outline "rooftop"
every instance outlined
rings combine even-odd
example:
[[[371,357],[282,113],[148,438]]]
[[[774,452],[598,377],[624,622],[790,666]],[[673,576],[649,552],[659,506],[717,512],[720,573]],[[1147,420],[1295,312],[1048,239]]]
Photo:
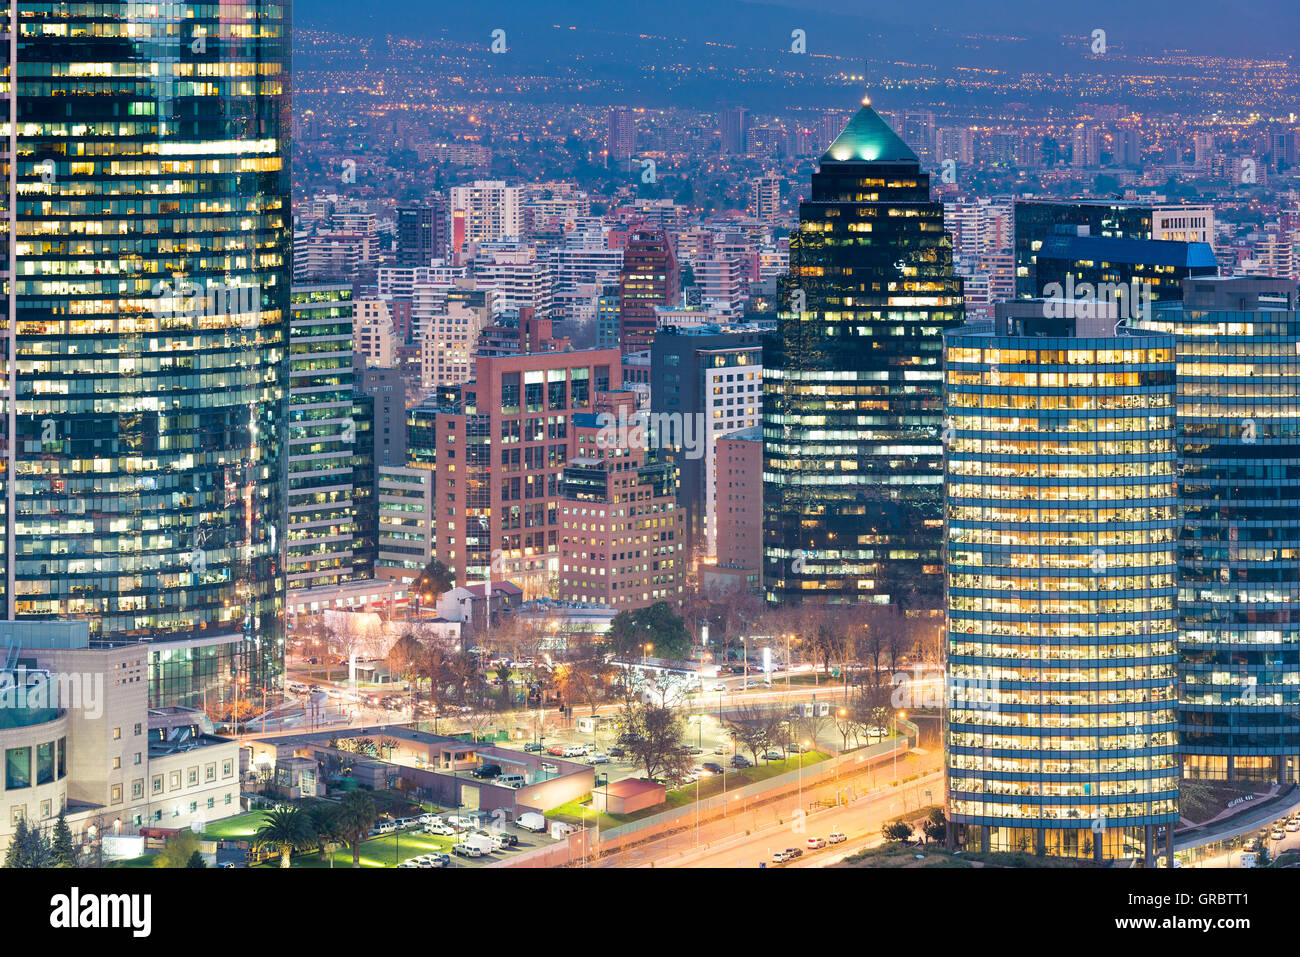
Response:
[[[864,99],[864,104],[820,158],[821,165],[833,164],[882,163],[919,163],[918,157]]]

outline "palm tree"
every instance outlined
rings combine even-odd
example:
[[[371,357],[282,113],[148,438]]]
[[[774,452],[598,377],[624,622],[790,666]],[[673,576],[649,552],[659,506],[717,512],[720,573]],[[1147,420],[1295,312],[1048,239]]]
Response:
[[[365,791],[350,791],[341,801],[338,811],[338,819],[339,833],[343,835],[351,847],[354,868],[360,868],[359,853],[359,844],[369,833],[378,818],[378,813],[370,796]]]
[[[308,812],[321,861],[326,861],[330,845],[344,839],[339,827],[339,805],[327,802],[318,802],[309,807]]]
[[[258,828],[255,834],[255,847],[272,846],[276,847],[280,855],[280,868],[287,868],[291,866],[291,856],[294,851],[312,846],[314,834],[308,815],[299,807],[276,808],[266,812],[263,822]]]

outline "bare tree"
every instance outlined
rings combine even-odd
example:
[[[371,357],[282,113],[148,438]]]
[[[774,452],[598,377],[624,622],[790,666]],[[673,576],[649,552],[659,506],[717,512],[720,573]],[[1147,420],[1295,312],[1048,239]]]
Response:
[[[681,769],[689,760],[683,749],[682,741],[684,728],[680,713],[676,709],[653,704],[633,704],[622,710],[619,743],[644,768],[649,778]]]
[[[772,737],[773,727],[770,709],[751,704],[747,704],[738,710],[725,722],[725,726],[738,745],[750,751],[756,765],[759,760],[759,756],[775,743]]]

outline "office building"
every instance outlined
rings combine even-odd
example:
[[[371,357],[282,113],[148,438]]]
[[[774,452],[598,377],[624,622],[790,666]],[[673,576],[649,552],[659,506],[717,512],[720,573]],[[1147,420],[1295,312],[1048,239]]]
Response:
[[[996,321],[966,325],[945,335],[947,471],[945,475],[949,692],[947,730],[948,814],[954,840],[967,849],[1107,860],[1138,857],[1150,865],[1159,852],[1171,850],[1179,796],[1177,720],[1177,535],[1174,354],[1172,336],[1115,326],[1115,312],[1073,320],[1058,318],[1052,303],[1033,300],[1000,306]]]
[[[289,9],[233,0],[218,6],[184,2],[159,7],[23,5],[18,85],[4,94],[20,119],[9,163],[8,236],[8,355],[18,360],[7,368],[6,476],[22,475],[22,483],[6,482],[4,591],[8,618],[84,619],[93,646],[132,641],[168,642],[189,663],[193,682],[217,695],[229,693],[236,673],[257,688],[277,676],[282,658],[284,597],[285,431],[291,232],[289,149]],[[238,43],[217,38],[233,23],[257,23]]]
[[[337,584],[352,577],[355,524],[353,459],[358,441],[358,423],[354,417],[353,312],[350,287],[337,285],[293,286],[290,339],[290,362],[288,523],[285,532],[288,588],[296,590]]]
[[[573,415],[570,453],[561,478],[558,586],[557,599],[621,610],[638,609],[663,601],[680,608],[685,594],[685,560],[681,515],[676,498],[676,470],[650,442],[622,441],[609,430],[609,420],[593,412]],[[601,411],[617,420],[635,421],[636,399],[630,392],[613,393]]]
[[[437,221],[438,213],[447,211],[434,205],[422,204],[397,207],[397,264],[404,267],[429,266],[432,260],[445,254],[445,248],[441,253],[437,247],[437,239],[440,233],[445,243],[447,229],[445,225],[439,231]]]
[[[668,460],[675,464],[679,473],[678,497],[689,566],[713,560],[717,553],[716,443],[722,435],[761,425],[763,376],[760,336],[753,332],[721,333],[715,327],[696,330],[667,329],[657,336],[650,350],[650,410],[662,424],[659,439]]]
[[[942,447],[940,443],[942,331],[962,323],[963,300],[940,204],[931,200],[928,179],[915,155],[868,104],[863,106],[821,158],[810,199],[800,204],[800,225],[791,238],[790,273],[783,283],[776,334],[765,341],[763,358],[764,510],[764,588],[770,602],[889,603],[932,615],[942,606]]]
[[[1043,296],[1043,283],[1037,275],[1036,262],[1039,248],[1050,236],[1068,236],[1136,240],[1157,240],[1193,243],[1214,243],[1214,216],[1212,206],[1159,204],[1105,200],[1018,200],[1014,204],[1016,298],[1034,298]]]
[[[635,124],[633,112],[625,109],[611,109],[607,115],[606,152],[609,164],[624,162],[631,158],[635,150]]]
[[[1186,279],[1182,301],[1157,303],[1145,327],[1176,336],[1178,383],[1178,448],[1183,519],[1179,551],[1180,738],[1185,779],[1295,784],[1300,778],[1300,506],[1300,442],[1295,421],[1300,378],[1300,308],[1295,281],[1245,278]]]
[[[1042,294],[1081,301],[1111,297],[1118,303],[1120,318],[1133,318],[1148,309],[1150,303],[1182,297],[1182,280],[1189,277],[1218,275],[1218,263],[1210,244],[1160,240],[1137,240],[1084,236],[1052,235],[1043,240],[1037,251],[1035,270]]]
[[[761,426],[757,426],[720,435],[716,442],[713,480],[716,518],[716,563],[699,566],[700,581],[706,592],[740,588],[758,592],[761,582],[762,542],[762,463],[763,447]]]
[[[744,155],[746,151],[746,142],[749,129],[749,122],[748,111],[742,107],[731,107],[723,110],[720,117],[720,132],[722,149],[723,153],[735,155]]]
[[[639,229],[632,234],[625,248],[619,283],[619,310],[620,344],[624,353],[647,348],[653,340],[657,328],[656,307],[674,307],[679,304],[681,295],[680,275],[676,258],[666,231],[659,229]]]
[[[769,226],[775,225],[780,216],[781,179],[776,173],[768,173],[751,181],[747,211],[752,218]]]

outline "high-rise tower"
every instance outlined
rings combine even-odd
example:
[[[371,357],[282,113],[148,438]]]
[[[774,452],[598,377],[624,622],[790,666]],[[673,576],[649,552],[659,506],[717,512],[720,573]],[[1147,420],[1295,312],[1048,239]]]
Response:
[[[942,524],[941,367],[943,331],[962,323],[962,285],[953,272],[951,240],[944,230],[942,204],[930,200],[928,174],[921,171],[918,158],[866,102],[821,157],[809,200],[800,204],[800,226],[791,238],[789,275],[781,282],[778,327],[764,348],[764,581],[768,600],[893,603],[937,612],[942,600]]]
[[[18,82],[6,104],[9,116],[6,214],[14,241],[7,249],[4,454],[4,602],[11,618],[87,619],[94,644],[144,640],[160,643],[150,657],[150,703],[214,704],[236,676],[250,693],[276,673],[283,652],[286,363],[291,239],[289,158],[290,4],[232,0],[216,5],[185,2],[152,7],[108,0],[94,5],[10,3],[7,69]]]

